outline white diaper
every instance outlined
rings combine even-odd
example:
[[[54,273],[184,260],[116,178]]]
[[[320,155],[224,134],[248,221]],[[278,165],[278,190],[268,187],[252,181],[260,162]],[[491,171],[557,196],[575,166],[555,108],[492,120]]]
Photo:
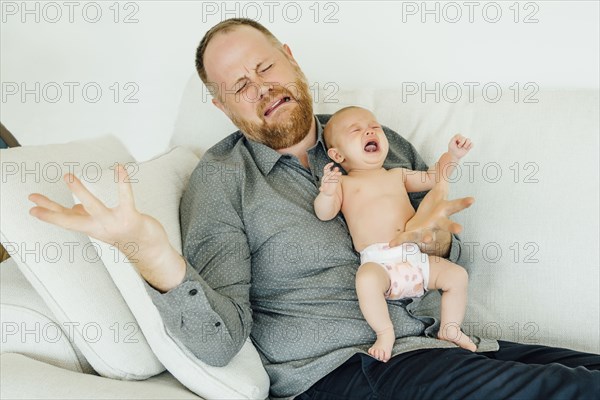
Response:
[[[361,265],[368,262],[373,262],[379,264],[387,272],[390,279],[390,287],[385,294],[386,299],[395,300],[422,296],[427,289],[429,280],[429,258],[427,254],[421,252],[418,246],[413,243],[405,243],[399,246],[389,247],[388,243],[376,243],[367,247],[360,253],[361,259]]]

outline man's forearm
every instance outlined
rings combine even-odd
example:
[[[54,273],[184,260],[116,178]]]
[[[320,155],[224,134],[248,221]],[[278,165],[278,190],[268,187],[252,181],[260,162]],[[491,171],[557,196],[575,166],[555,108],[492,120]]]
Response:
[[[135,246],[135,251],[130,254],[126,254],[145,280],[154,288],[162,293],[164,293],[177,286],[182,282],[185,276],[186,268],[186,264],[185,259],[167,242],[160,243],[141,243]]]

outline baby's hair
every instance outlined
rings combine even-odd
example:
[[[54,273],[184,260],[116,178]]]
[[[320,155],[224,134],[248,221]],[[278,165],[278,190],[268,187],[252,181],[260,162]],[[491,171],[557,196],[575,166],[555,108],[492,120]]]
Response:
[[[333,125],[331,123],[334,119],[342,113],[348,110],[353,109],[363,109],[363,107],[357,106],[347,106],[337,111],[333,114],[332,115],[325,126],[323,133],[323,138],[325,142],[326,147],[329,148],[330,146],[331,140],[331,130]]]

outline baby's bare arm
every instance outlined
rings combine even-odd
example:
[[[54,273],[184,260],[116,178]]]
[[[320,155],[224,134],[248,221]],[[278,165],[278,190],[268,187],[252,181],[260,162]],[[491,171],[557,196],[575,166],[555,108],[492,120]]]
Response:
[[[441,179],[446,179],[452,172],[459,159],[453,157],[448,151],[442,155],[437,163],[436,163],[426,171],[415,171],[402,168],[399,168],[404,183],[406,188],[407,192],[418,192],[431,190]]]
[[[342,177],[338,167],[336,167],[332,170],[333,163],[329,163],[324,168],[324,172],[319,194],[316,198],[314,204],[315,213],[319,219],[325,221],[330,220],[338,214],[341,208],[343,198],[341,185]]]
[[[473,145],[469,139],[459,134],[452,137],[448,146],[448,151],[444,153],[436,163],[426,171],[414,171],[405,169],[401,169],[403,174],[403,181],[408,192],[419,192],[433,189],[435,184],[448,179],[461,158],[469,152]]]

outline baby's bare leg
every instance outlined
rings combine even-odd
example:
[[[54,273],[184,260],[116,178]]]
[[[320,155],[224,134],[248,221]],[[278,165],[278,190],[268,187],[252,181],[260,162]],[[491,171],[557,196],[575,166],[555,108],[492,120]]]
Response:
[[[369,354],[382,361],[387,362],[391,356],[391,350],[395,341],[395,337],[394,328],[390,318],[387,304],[384,295],[390,285],[390,280],[388,274],[380,265],[370,262],[360,266],[357,272],[356,279],[356,287],[360,308],[367,322],[376,333],[377,339],[373,346],[368,350]]]
[[[468,274],[464,268],[445,259],[431,255],[429,259],[430,271],[428,289],[440,289],[443,291],[441,303],[441,322],[438,337],[443,340],[451,341],[461,347],[472,351],[476,351],[476,345],[472,342],[468,336],[461,331],[460,326],[463,322],[466,309],[467,301]]]

